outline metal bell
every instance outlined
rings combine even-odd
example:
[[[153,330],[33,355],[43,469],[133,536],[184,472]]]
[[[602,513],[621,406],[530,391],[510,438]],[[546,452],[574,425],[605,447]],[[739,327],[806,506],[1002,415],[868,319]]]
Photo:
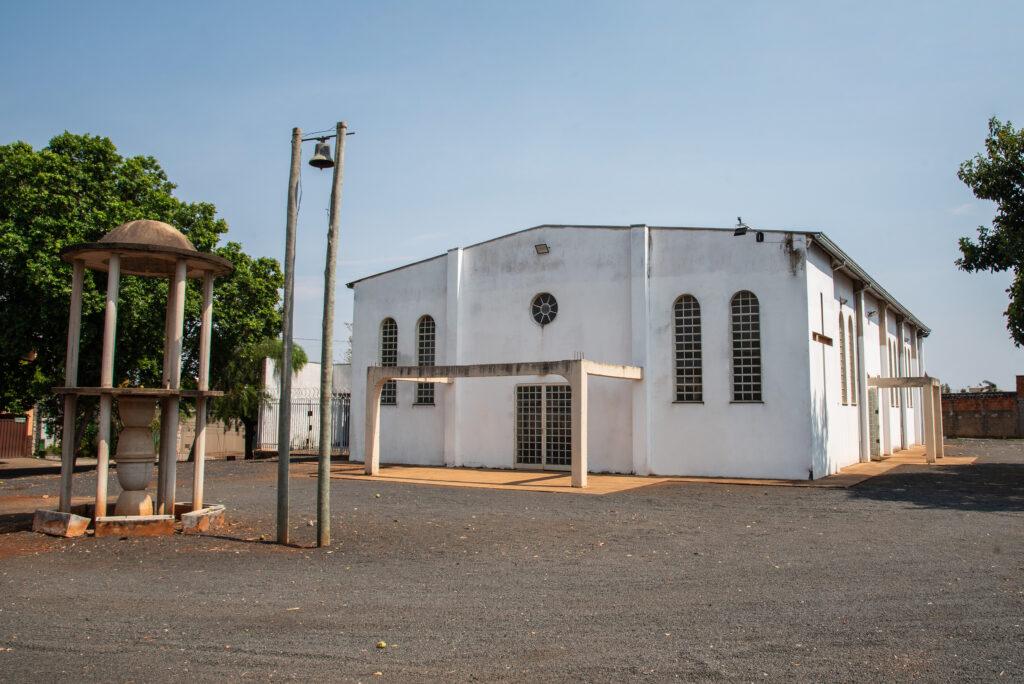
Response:
[[[321,140],[316,143],[314,155],[309,161],[309,165],[319,169],[326,169],[334,167],[334,162],[331,157],[331,151],[330,144],[325,140]]]

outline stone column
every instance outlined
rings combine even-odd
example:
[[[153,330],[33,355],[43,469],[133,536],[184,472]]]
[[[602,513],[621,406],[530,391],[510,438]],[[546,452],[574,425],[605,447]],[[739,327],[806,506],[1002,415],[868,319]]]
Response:
[[[197,511],[203,507],[207,412],[207,397],[200,395],[197,399],[196,405],[193,484],[192,510]],[[212,322],[213,275],[208,272],[203,275],[202,287],[203,291],[199,357],[198,388],[201,392],[209,389],[209,364]]]
[[[71,294],[66,352],[65,379],[65,387],[76,387],[77,383],[81,317],[82,294],[84,281],[84,263],[77,260],[73,262]],[[59,509],[64,513],[70,512],[72,496],[72,480],[75,458],[75,421],[77,409],[77,394],[64,394],[64,403],[61,479],[59,498]]]
[[[145,516],[153,514],[153,501],[146,489],[151,478],[153,465],[156,456],[152,442],[151,425],[154,415],[156,401],[149,399],[122,397],[118,403],[118,412],[124,427],[119,435],[116,457],[118,481],[122,489],[115,507],[115,514],[119,516]]]
[[[880,438],[880,455],[887,455],[892,453],[892,435],[891,416],[890,412],[892,401],[893,390],[886,388],[878,388],[878,399]],[[888,309],[884,302],[879,298],[878,303],[879,331],[880,374],[883,377],[893,377],[893,372],[890,363],[887,326],[888,316]]]
[[[100,378],[100,388],[112,388],[116,330],[117,310],[120,274],[120,257],[116,254],[111,254],[108,265],[107,286]],[[103,393],[99,399],[96,495],[94,513],[95,518],[106,516],[107,506],[107,490],[109,467],[112,404],[113,398],[111,394]]]
[[[871,458],[870,449],[870,428],[869,401],[868,392],[872,391],[867,384],[865,329],[865,311],[864,290],[862,286],[854,295],[856,319],[856,343],[855,347],[856,361],[856,376],[853,381],[857,383],[859,441],[859,462],[869,462]]]
[[[366,475],[379,475],[380,402],[380,398],[385,381],[378,378],[381,372],[378,367],[370,367],[367,372],[364,438],[364,470]]]
[[[176,485],[177,441],[179,418],[179,396],[173,395],[164,401],[161,418],[162,435],[160,449],[160,473],[164,491],[158,493],[158,512],[162,514],[173,515]],[[169,388],[176,391],[180,389],[182,341],[187,267],[185,260],[179,260],[176,264],[175,275],[171,284],[170,307],[167,313],[169,337],[167,341],[168,358],[164,358]]]

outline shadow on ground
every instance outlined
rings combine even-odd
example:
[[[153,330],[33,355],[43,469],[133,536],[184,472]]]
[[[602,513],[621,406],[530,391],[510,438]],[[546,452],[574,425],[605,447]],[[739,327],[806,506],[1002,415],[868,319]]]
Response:
[[[850,498],[904,503],[925,508],[994,512],[1024,512],[1024,464],[990,463],[975,463],[970,465],[945,466],[940,469],[920,470],[914,467],[901,467],[887,474],[874,477],[848,490]]]
[[[0,534],[12,533],[22,531],[31,530],[33,521],[33,512],[18,512],[16,513],[0,514]]]

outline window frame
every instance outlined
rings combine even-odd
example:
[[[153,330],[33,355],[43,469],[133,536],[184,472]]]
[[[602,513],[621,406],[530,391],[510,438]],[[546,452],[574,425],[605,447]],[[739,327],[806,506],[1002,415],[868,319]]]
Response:
[[[428,314],[425,314],[418,319],[416,327],[417,355],[417,366],[436,366],[436,323],[434,318]],[[414,406],[435,406],[435,384],[418,382],[415,389]],[[429,324],[429,330],[426,329]]]
[[[731,403],[764,403],[764,370],[762,325],[763,321],[759,297],[752,291],[744,289],[734,293],[729,302],[730,356],[731,360],[730,373],[730,387]],[[747,356],[756,360],[756,364],[745,364],[752,367],[756,366],[756,384],[753,373],[741,371],[736,362],[745,357],[737,353],[743,349],[752,349],[757,354]],[[736,301],[741,297],[748,298],[754,305],[746,304],[746,308],[752,308],[753,312],[737,311],[737,307],[744,305]],[[738,385],[756,385],[756,390],[739,390]],[[737,347],[738,342],[753,342],[757,345],[743,347]],[[744,325],[753,326],[748,331],[738,330],[738,326]],[[750,321],[738,320],[744,316],[753,317]],[[743,338],[737,338],[737,332],[745,333]]]
[[[699,300],[693,294],[685,293],[678,296],[673,302],[673,339],[674,403],[703,403],[703,357],[702,314]],[[683,348],[686,344],[693,345],[690,349]],[[687,359],[686,354],[691,354]]]
[[[397,321],[389,316],[382,319],[379,328],[378,361],[381,367],[393,367],[398,365],[398,350],[399,334]],[[381,391],[380,406],[398,406],[397,381],[392,380],[385,383]]]

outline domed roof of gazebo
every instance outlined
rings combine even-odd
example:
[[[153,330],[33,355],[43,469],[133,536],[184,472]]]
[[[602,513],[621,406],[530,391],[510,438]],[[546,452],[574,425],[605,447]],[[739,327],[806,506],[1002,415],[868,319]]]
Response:
[[[217,255],[198,251],[185,235],[169,224],[154,220],[135,220],[123,224],[113,229],[97,242],[74,245],[61,250],[61,259],[70,262],[80,260],[91,270],[108,271],[111,254],[119,254],[121,274],[157,277],[169,277],[174,275],[176,264],[179,260],[185,260],[188,277],[200,277],[207,272],[217,276],[231,272],[234,268],[229,261]]]

